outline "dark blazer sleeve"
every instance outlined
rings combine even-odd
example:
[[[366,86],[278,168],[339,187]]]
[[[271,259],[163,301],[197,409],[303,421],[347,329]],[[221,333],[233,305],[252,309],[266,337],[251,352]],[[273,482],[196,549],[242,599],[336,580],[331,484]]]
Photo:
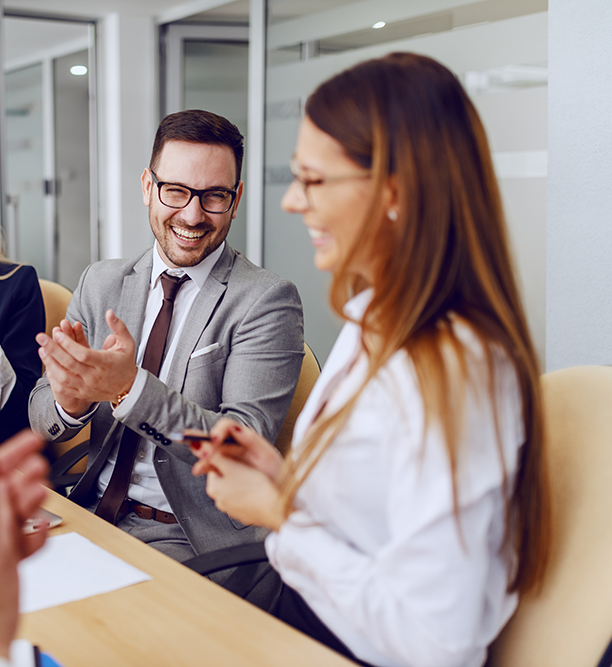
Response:
[[[20,266],[16,271],[4,279],[0,279],[0,344],[17,376],[16,383],[7,402],[0,411],[0,442],[22,429],[29,426],[28,415],[28,401],[29,395],[42,371],[42,364],[38,355],[38,345],[35,340],[35,336],[45,329],[45,311],[41,292],[35,269],[30,266]]]

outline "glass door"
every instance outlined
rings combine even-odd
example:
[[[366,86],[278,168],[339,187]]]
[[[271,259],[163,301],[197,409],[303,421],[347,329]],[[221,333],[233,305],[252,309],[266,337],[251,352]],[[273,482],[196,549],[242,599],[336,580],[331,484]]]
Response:
[[[98,230],[97,193],[94,56],[95,27],[89,23],[5,17],[5,80],[6,214],[3,223],[7,254],[10,260],[33,265],[40,277],[57,281],[74,290],[84,268],[98,257]]]
[[[46,252],[48,247],[53,247],[53,228],[49,226],[46,213],[45,176],[44,170],[45,158],[43,111],[43,67],[41,62],[33,65],[7,72],[5,78],[6,102],[6,126],[7,140],[6,144],[7,192],[6,202],[7,223],[5,229],[7,253],[11,259],[36,266],[40,277],[53,276],[53,256]]]

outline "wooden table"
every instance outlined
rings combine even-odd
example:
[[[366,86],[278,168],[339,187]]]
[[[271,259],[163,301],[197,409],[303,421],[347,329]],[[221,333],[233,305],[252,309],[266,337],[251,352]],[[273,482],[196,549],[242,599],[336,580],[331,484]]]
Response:
[[[51,536],[74,531],[152,576],[152,580],[83,600],[23,615],[19,635],[28,639],[53,655],[67,667],[151,667],[155,666],[174,667],[199,665],[209,667],[350,667],[353,663],[122,531],[51,491],[44,507],[63,517],[63,524],[51,531]]]

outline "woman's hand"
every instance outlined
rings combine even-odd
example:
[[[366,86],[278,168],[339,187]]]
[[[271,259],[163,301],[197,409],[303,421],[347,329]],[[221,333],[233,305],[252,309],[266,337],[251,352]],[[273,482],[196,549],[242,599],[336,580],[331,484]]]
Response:
[[[0,656],[8,658],[10,644],[16,633],[18,621],[19,587],[17,566],[20,560],[37,550],[45,541],[47,530],[47,524],[43,525],[35,532],[26,536],[22,532],[22,526],[11,499],[10,485],[6,477],[0,477],[0,588],[3,592],[0,596]]]
[[[248,525],[257,525],[276,530],[280,528],[285,518],[280,501],[280,495],[276,482],[283,464],[283,458],[275,447],[252,430],[229,419],[223,418],[210,431],[211,443],[194,443],[190,446],[193,453],[200,459],[192,468],[192,474],[196,476],[207,474],[207,493],[215,502],[216,507],[239,521]],[[237,444],[229,444],[225,441],[231,438]]]
[[[15,635],[18,621],[18,610],[19,592],[17,566],[20,559],[20,549],[16,536],[19,530],[18,523],[10,501],[9,486],[5,478],[0,477],[0,584],[2,588],[2,594],[0,598],[0,656],[8,659],[10,644]]]
[[[46,477],[48,466],[45,460],[38,452],[43,447],[43,440],[29,430],[24,430],[4,443],[0,445],[0,478],[6,482],[10,499],[18,522],[21,528],[24,523],[38,508],[46,496]],[[26,553],[23,557],[30,554]]]
[[[274,481],[267,474],[236,459],[227,457],[219,450],[210,457],[206,491],[215,502],[216,507],[244,524],[261,526],[278,531],[286,518],[280,501],[280,492]]]
[[[283,465],[283,458],[279,451],[271,444],[253,430],[227,418],[221,418],[210,431],[211,442],[191,445],[191,450],[200,460],[192,467],[192,474],[197,476],[215,471],[212,461],[216,454],[221,454],[226,458],[232,459],[261,472],[271,480],[276,481]],[[227,444],[223,442],[231,437],[239,444]]]

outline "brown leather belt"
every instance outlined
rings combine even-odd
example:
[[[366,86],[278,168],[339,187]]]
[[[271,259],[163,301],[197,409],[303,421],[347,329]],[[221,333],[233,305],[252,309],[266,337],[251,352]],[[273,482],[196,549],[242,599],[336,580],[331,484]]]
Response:
[[[159,510],[144,504],[140,504],[127,498],[122,504],[119,510],[119,514],[126,514],[130,512],[133,512],[143,519],[156,521],[167,524],[172,524],[179,523],[173,514]]]

